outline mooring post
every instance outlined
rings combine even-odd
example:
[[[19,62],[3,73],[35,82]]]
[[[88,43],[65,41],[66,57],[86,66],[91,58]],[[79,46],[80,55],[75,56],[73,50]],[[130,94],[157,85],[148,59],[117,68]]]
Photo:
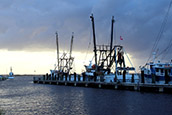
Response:
[[[74,71],[74,81],[76,81],[76,73]]]
[[[61,80],[62,82],[64,78],[64,73],[63,72],[60,76]]]
[[[117,82],[117,76],[115,72],[115,75],[114,82]]]
[[[123,73],[123,82],[126,82],[126,70],[124,70]]]
[[[46,73],[46,80],[48,80],[48,73]]]
[[[48,80],[51,80],[51,74],[48,75]]]
[[[96,83],[97,79],[97,75],[95,71],[94,73],[94,80]]]
[[[43,80],[45,80],[45,75],[43,75]]]
[[[78,81],[80,81],[80,75],[78,75]]]
[[[152,83],[155,83],[155,76],[156,78],[155,74],[152,74]]]
[[[71,81],[71,73],[69,76],[69,81]]]
[[[82,73],[83,79],[84,82],[85,80],[85,73],[86,72]]]
[[[54,74],[54,80],[56,80],[56,75],[58,74]]]
[[[132,74],[132,77],[131,82],[134,83],[134,74]]]
[[[65,73],[65,81],[67,81],[68,73]]]
[[[52,73],[51,80],[54,80],[54,73]]]
[[[145,83],[144,78],[144,70],[142,70],[141,73],[141,83]]]
[[[60,76],[58,72],[57,77],[58,82],[60,80]]]
[[[170,80],[167,69],[165,69],[165,84],[168,84],[169,82],[169,78]]]

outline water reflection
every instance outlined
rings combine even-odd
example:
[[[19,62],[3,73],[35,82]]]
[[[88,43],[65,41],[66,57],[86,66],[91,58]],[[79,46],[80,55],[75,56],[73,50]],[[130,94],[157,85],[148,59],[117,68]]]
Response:
[[[24,115],[35,114],[42,115],[40,114],[61,115],[99,115],[101,114],[106,115],[110,115],[114,114],[123,115],[127,114],[128,115],[138,114],[142,115],[147,114],[154,114],[154,115],[162,113],[163,114],[171,115],[172,111],[170,108],[172,105],[172,100],[171,95],[167,94],[144,93],[128,91],[114,90],[109,90],[89,88],[78,87],[60,86],[54,85],[32,84],[32,77],[17,77],[13,80],[1,81],[0,84],[0,108],[4,109],[7,115]]]

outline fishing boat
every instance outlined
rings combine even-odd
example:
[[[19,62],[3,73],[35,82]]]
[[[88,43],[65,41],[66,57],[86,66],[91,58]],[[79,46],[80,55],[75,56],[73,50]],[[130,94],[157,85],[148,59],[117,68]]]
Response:
[[[166,63],[162,63],[159,61],[155,63],[152,62],[148,63],[147,63],[145,67],[141,68],[142,71],[141,71],[144,76],[145,80],[145,83],[149,83],[164,84],[172,84],[172,62]]]
[[[140,68],[141,69],[141,73],[142,79],[141,81],[144,83],[149,83],[164,84],[172,84],[172,59],[171,62],[163,63],[158,60],[157,62],[156,59],[156,52],[153,52],[153,61],[145,64],[146,65]]]
[[[71,71],[74,59],[74,57],[72,57],[72,52],[73,42],[74,36],[73,34],[75,33],[72,33],[71,43],[70,48],[70,52],[69,54],[64,52],[63,53],[60,58],[59,53],[59,43],[58,38],[58,34],[56,31],[56,38],[57,54],[57,65],[55,65],[55,68],[51,70],[50,71],[51,80],[52,79],[64,80],[65,78],[65,76],[69,76],[70,72]],[[72,80],[73,79],[73,75],[71,75],[70,76],[72,76]]]
[[[139,76],[135,73],[135,69],[134,67],[130,67],[126,66],[124,56],[125,54],[128,59],[129,59],[129,62],[131,62],[126,52],[125,51],[123,46],[119,45],[114,45],[113,47],[113,25],[115,21],[113,16],[112,18],[111,33],[111,41],[109,45],[98,45],[96,44],[95,29],[94,24],[94,20],[93,13],[90,17],[92,22],[93,35],[94,51],[93,49],[94,54],[95,64],[92,64],[92,61],[90,61],[90,64],[85,66],[86,71],[82,73],[83,76],[87,76],[88,80],[104,82],[133,82],[138,83],[139,81]],[[131,75],[130,71],[134,71]],[[116,69],[113,69],[114,68]]]
[[[10,72],[8,78],[9,79],[14,79],[14,73],[12,71],[12,67],[10,67]]]
[[[168,56],[166,56],[171,49],[170,49],[172,46],[172,39],[167,43],[169,44],[163,44],[163,47],[158,47],[158,43],[160,43],[160,41],[163,35],[164,29],[167,23],[168,18],[170,9],[172,4],[172,0],[170,3],[167,11],[163,21],[161,27],[154,44],[150,55],[147,62],[146,63],[143,67],[140,67],[141,71],[141,82],[144,83],[144,82],[147,83],[165,84],[172,84],[172,60],[165,63],[164,64],[163,59],[167,57]],[[157,58],[161,56],[163,57],[160,59]],[[152,61],[149,62],[149,61],[151,58],[152,57]],[[164,51],[163,49],[164,47]],[[152,54],[153,56],[151,56]],[[171,58],[170,56],[169,58]]]

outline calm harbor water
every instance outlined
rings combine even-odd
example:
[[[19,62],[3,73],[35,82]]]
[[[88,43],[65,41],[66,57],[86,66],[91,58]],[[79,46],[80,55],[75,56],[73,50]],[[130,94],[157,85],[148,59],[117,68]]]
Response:
[[[146,115],[172,115],[172,94],[147,93],[135,92],[136,91],[115,90],[99,89],[79,87],[61,86],[56,85],[52,85],[34,84],[32,81],[32,77],[22,76],[16,77],[12,80],[0,81],[0,109],[4,110],[6,115],[43,115],[41,114],[50,115]]]

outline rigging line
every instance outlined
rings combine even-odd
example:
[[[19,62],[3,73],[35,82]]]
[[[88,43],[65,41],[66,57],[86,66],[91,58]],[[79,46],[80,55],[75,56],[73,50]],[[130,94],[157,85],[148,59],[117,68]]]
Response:
[[[166,51],[164,52],[164,56],[162,56],[162,60],[164,60],[167,56],[167,55],[169,52],[172,46],[172,39],[171,39]],[[166,52],[166,53],[165,54],[165,52]]]
[[[164,31],[165,26],[167,22],[170,9],[172,4],[172,0],[171,0],[169,5],[168,10],[165,16],[162,24],[160,28],[160,30],[157,36],[157,38],[155,42],[153,47],[152,48],[150,55],[147,61],[148,62],[150,60],[152,52],[156,50],[154,49],[156,49],[159,42]]]
[[[159,31],[157,38],[159,39],[156,40],[156,44],[154,46],[155,49],[153,50],[155,50],[159,42],[159,40],[160,40],[162,35],[164,31],[164,29],[168,19],[168,15],[171,7],[172,1],[171,1],[167,12],[164,19],[160,29],[160,33]]]
[[[125,51],[124,47],[123,50],[125,54],[127,57],[127,58],[129,61],[132,67],[134,67],[130,59]],[[135,73],[137,73],[136,70],[135,71],[134,69]]]
[[[170,48],[172,43],[172,38],[169,42],[169,43],[165,49],[158,55],[160,55],[164,53],[168,50],[169,46]]]
[[[86,60],[88,54],[91,44],[91,38],[92,40],[91,33],[91,26],[89,30],[90,30],[89,38],[89,42],[87,50],[84,61]]]
[[[168,51],[170,48],[171,46],[172,48],[172,39],[171,39],[167,47],[162,51],[161,52],[161,53],[157,54],[159,55],[155,57],[157,58],[161,55]]]

